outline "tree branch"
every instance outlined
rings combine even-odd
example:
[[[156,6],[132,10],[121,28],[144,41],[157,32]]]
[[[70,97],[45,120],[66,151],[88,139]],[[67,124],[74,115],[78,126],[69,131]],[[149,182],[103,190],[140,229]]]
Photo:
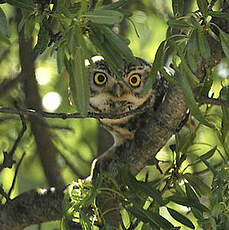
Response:
[[[46,127],[45,120],[40,117],[29,116],[29,120],[31,125],[31,129],[35,139],[38,153],[41,161],[42,166],[48,182],[50,186],[64,186],[63,179],[60,172],[60,168],[58,164],[57,159],[58,150],[52,141],[50,131]],[[21,73],[23,76],[23,86],[25,97],[25,104],[29,107],[33,107],[40,111],[41,105],[41,99],[39,93],[38,86],[35,75],[35,57],[33,49],[33,43],[32,39],[25,39],[24,34],[24,28],[18,33],[19,41],[19,53],[21,68]],[[21,19],[21,12],[18,8],[16,11],[16,21],[18,26]]]
[[[43,189],[36,189],[22,194],[18,196],[14,199],[7,202],[4,206],[0,207],[0,230],[21,230],[27,226],[34,224],[42,223],[47,221],[60,220],[62,216],[63,212],[62,207],[62,203],[64,195],[64,188],[57,189],[53,188],[47,189],[49,190]]]

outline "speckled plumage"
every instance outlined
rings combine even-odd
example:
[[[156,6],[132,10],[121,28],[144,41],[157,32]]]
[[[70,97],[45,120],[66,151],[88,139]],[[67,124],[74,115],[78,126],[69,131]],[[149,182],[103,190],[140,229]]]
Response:
[[[95,68],[89,67],[89,74],[91,95],[89,103],[90,107],[90,111],[104,113],[115,114],[120,114],[149,105],[153,105],[155,100],[155,91],[152,87],[144,96],[140,96],[141,91],[147,79],[148,79],[151,68],[151,64],[140,58],[137,58],[139,64],[137,65],[126,63],[124,69],[120,71],[120,77],[116,76],[110,69],[107,63],[103,60],[95,62]],[[114,145],[117,146],[122,144],[128,139],[133,139],[136,129],[137,129],[136,114],[132,114],[123,118],[117,119],[100,119],[100,123],[114,136]]]

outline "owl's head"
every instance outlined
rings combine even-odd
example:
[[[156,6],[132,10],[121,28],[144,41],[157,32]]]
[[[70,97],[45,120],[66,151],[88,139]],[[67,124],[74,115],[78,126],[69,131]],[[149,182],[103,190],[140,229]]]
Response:
[[[137,58],[139,64],[137,65],[126,63],[124,69],[120,71],[120,76],[116,76],[111,70],[108,65],[104,60],[96,61],[95,64],[96,68],[88,67],[89,72],[90,88],[91,92],[90,101],[90,110],[97,112],[107,113],[114,114],[118,114],[130,111],[138,108],[149,102],[154,102],[154,98],[151,88],[144,96],[140,96],[141,91],[149,75],[151,68],[151,64],[140,58]]]

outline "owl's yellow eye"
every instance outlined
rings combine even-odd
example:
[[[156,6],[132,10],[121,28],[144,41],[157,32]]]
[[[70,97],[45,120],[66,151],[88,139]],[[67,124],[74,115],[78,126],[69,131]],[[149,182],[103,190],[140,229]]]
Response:
[[[107,80],[107,77],[105,73],[100,72],[96,72],[95,74],[94,72],[94,83],[99,86],[101,86],[105,84]]]
[[[129,84],[133,87],[139,87],[141,82],[141,75],[136,73],[132,75],[129,77]]]

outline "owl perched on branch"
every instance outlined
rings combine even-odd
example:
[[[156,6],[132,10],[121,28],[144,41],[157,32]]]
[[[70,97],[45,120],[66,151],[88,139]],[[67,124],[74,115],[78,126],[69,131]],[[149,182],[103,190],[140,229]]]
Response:
[[[139,127],[140,123],[138,122],[139,118],[142,114],[134,113],[134,111],[146,108],[152,107],[162,99],[165,90],[161,90],[166,86],[164,79],[158,78],[152,87],[142,96],[141,93],[144,86],[149,76],[152,66],[150,63],[140,58],[136,58],[138,63],[137,65],[131,64],[127,62],[126,63],[123,70],[120,70],[120,76],[118,76],[111,71],[108,64],[103,60],[95,61],[95,67],[88,66],[90,86],[91,96],[90,94],[89,107],[91,112],[95,112],[103,114],[107,114],[116,115],[126,113],[129,115],[116,119],[112,119],[104,118],[99,120],[103,127],[111,133],[114,139],[114,145],[102,155],[94,161],[94,165],[99,160],[112,155],[116,147],[120,146],[126,142],[126,141],[134,139],[135,132]],[[133,111],[133,114],[128,112]]]

